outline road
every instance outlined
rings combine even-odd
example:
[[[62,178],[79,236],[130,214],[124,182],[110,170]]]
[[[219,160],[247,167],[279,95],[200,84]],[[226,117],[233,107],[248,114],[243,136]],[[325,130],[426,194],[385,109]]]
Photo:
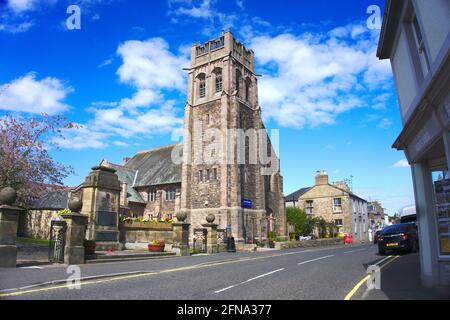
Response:
[[[367,267],[381,261],[381,265],[395,263],[396,256],[379,256],[374,245],[346,246],[306,249],[296,249],[245,254],[224,254],[205,256],[182,257],[153,260],[85,265],[81,266],[81,275],[82,279],[80,289],[69,289],[65,282],[50,284],[51,281],[68,279],[67,266],[37,268],[6,269],[0,270],[0,299],[103,299],[200,300],[271,300],[275,299],[296,300],[300,299],[341,300],[345,298],[358,299],[363,296],[366,286],[363,282]],[[354,287],[359,283],[361,287]],[[47,282],[47,285],[38,285]]]

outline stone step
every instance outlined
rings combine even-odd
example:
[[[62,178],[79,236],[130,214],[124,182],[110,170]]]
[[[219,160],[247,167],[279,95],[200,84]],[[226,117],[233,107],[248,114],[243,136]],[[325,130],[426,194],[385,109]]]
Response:
[[[109,262],[132,261],[139,260],[156,259],[161,258],[172,257],[176,256],[176,253],[170,252],[164,252],[162,253],[116,253],[100,254],[90,255],[86,256],[86,264],[96,263]]]

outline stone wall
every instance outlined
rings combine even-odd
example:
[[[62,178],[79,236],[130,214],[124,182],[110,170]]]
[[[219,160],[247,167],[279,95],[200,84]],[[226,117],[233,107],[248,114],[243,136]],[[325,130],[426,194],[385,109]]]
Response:
[[[323,239],[304,241],[279,242],[275,243],[275,248],[278,249],[289,249],[293,248],[312,247],[317,247],[330,246],[343,244],[343,240],[340,238],[330,238],[328,239]]]
[[[23,236],[32,238],[41,239],[49,239],[50,235],[50,225],[52,220],[59,220],[59,215],[56,213],[60,210],[30,210],[26,212],[20,227],[21,228],[20,232]]]
[[[160,230],[156,228],[146,227],[139,228],[133,227],[127,227],[122,225],[120,228],[120,241],[126,249],[134,249],[145,248],[150,241],[155,240],[163,240],[165,243],[170,245],[173,244],[173,230]]]
[[[174,218],[176,214],[180,208],[180,201],[181,183],[176,183],[172,184],[168,184],[159,186],[138,188],[137,190],[143,199],[148,201],[145,205],[144,203],[145,208],[141,216],[151,219],[157,219],[159,215],[161,219]],[[166,192],[172,189],[176,189],[176,196],[175,201],[166,201]],[[149,192],[153,190],[156,191],[156,199],[153,201],[149,201],[148,196]]]

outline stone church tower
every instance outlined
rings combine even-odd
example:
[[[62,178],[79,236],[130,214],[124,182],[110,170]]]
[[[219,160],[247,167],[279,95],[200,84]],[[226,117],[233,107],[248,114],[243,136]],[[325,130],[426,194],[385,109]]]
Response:
[[[233,236],[238,243],[248,243],[267,240],[268,231],[275,231],[278,236],[287,236],[286,219],[282,189],[282,178],[279,172],[279,162],[261,119],[261,110],[258,103],[258,93],[257,80],[254,69],[254,53],[246,48],[234,38],[231,32],[226,32],[219,38],[208,42],[203,45],[194,45],[191,50],[191,63],[189,72],[187,104],[185,108],[185,118],[181,194],[181,210],[186,212],[192,228],[200,228],[209,212],[215,214],[216,222],[222,230],[229,226]]]

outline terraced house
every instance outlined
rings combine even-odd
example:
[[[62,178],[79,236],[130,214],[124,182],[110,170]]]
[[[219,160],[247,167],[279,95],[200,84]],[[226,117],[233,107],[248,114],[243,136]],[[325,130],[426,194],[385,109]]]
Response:
[[[294,206],[303,209],[309,215],[323,218],[328,222],[334,222],[339,232],[352,234],[355,240],[364,241],[368,241],[368,232],[370,221],[367,208],[369,203],[362,198],[354,194],[347,184],[341,180],[330,184],[328,174],[324,171],[317,171],[315,178],[315,186],[300,189],[292,194],[285,197],[286,206]]]

